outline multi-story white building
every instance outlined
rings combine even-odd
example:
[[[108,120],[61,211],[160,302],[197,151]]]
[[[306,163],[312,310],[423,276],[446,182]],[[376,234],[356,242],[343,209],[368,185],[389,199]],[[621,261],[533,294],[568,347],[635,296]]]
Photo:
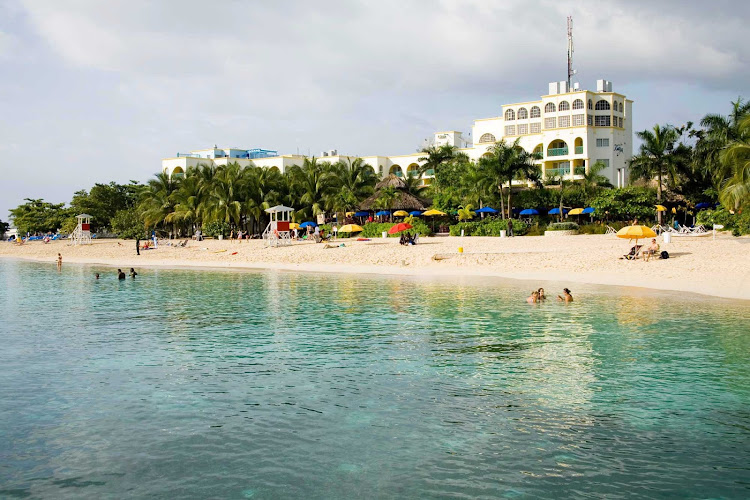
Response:
[[[475,161],[485,155],[493,144],[501,140],[511,143],[518,139],[520,147],[529,152],[541,153],[542,158],[538,161],[543,177],[581,178],[584,172],[597,161],[607,166],[601,173],[616,187],[626,186],[628,178],[627,164],[632,155],[632,101],[612,90],[612,83],[606,80],[597,80],[597,91],[569,89],[567,82],[549,83],[549,92],[538,100],[504,105],[500,116],[475,120],[472,129],[472,141],[467,141],[459,131],[436,132],[434,139],[436,145],[449,144],[455,146]],[[294,165],[301,165],[305,157],[301,155],[279,155],[270,150],[224,149],[214,147],[162,160],[162,170],[170,175],[184,173],[189,167],[203,164],[224,165],[233,161],[242,166],[277,168],[282,172]],[[363,161],[372,166],[379,176],[416,174],[424,154],[416,152],[408,155],[364,156]],[[319,161],[352,161],[357,157],[339,154],[333,150],[320,155]],[[429,170],[423,174],[423,184],[429,184],[434,173]]]

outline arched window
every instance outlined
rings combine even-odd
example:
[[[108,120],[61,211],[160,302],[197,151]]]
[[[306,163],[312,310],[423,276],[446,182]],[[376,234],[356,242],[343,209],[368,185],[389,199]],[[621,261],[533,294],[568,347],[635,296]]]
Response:
[[[560,102],[558,107],[558,111],[566,111],[570,110],[570,106],[569,102],[565,101],[561,101],[563,102]]]
[[[622,114],[623,110],[623,105],[622,101],[619,105],[619,110]]]
[[[589,99],[588,102],[588,109],[591,110],[593,109],[593,103],[591,99]]]
[[[519,120],[528,118],[528,112],[526,108],[523,107],[518,109],[517,117]]]
[[[479,142],[480,143],[492,143],[496,142],[496,139],[494,135],[490,133],[485,133],[480,137]]]
[[[531,107],[530,116],[532,118],[539,118],[541,115],[540,108],[537,106],[533,106]]]
[[[511,120],[515,120],[515,113],[512,109],[508,109],[505,113],[505,119],[506,121]]]
[[[545,105],[545,113],[549,113],[557,111],[556,110],[555,104],[551,102],[550,102]]]
[[[610,103],[605,100],[598,100],[595,106],[596,111],[597,110],[610,110]]]
[[[584,109],[584,104],[583,100],[579,99],[577,99],[573,101],[572,110]]]

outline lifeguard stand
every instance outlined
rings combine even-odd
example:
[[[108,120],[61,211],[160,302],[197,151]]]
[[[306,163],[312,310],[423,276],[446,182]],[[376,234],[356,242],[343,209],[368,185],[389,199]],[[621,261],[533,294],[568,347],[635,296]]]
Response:
[[[76,217],[78,221],[76,229],[71,235],[73,245],[78,245],[91,244],[90,220],[91,216],[87,214],[81,214]]]
[[[271,219],[267,227],[263,233],[263,237],[266,241],[268,246],[284,246],[291,245],[290,220],[291,214],[295,209],[281,205],[279,205],[266,209],[265,212],[269,214]]]

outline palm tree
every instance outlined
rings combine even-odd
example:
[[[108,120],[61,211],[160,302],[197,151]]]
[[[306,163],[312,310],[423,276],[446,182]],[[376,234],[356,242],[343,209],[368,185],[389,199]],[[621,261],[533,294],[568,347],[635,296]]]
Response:
[[[194,224],[200,226],[201,209],[199,191],[199,180],[197,176],[192,174],[188,171],[178,187],[172,195],[172,200],[174,204],[174,210],[165,217],[165,222],[174,224],[179,223],[190,225]]]
[[[635,133],[643,142],[640,147],[640,152],[630,160],[629,164],[631,168],[631,177],[636,179],[640,178],[650,180],[657,178],[657,202],[662,203],[663,177],[668,174],[673,180],[676,176],[675,159],[673,155],[674,147],[680,136],[676,129],[672,125],[661,126],[657,124],[652,131],[646,130]],[[658,212],[659,223],[661,224],[662,212]]]
[[[408,172],[406,176],[402,179],[404,184],[402,190],[412,195],[419,197],[427,190],[427,185],[422,184],[422,180],[419,175],[415,175],[411,172]]]
[[[721,202],[729,209],[738,209],[750,204],[750,116],[747,116],[740,121],[737,136],[719,156],[724,170],[728,172],[727,178],[721,183],[720,198]]]
[[[469,220],[474,217],[475,213],[471,204],[467,204],[467,205],[458,209],[458,217],[459,221]]]
[[[319,214],[324,212],[326,197],[329,193],[331,185],[330,164],[326,163],[319,163],[315,157],[309,158],[306,157],[302,166],[292,166],[290,179],[293,188],[299,192],[299,200],[305,208],[310,207],[310,215],[314,217]]]
[[[166,217],[174,211],[174,203],[172,197],[173,193],[178,189],[181,181],[179,177],[172,178],[164,172],[161,172],[152,179],[148,181],[148,188],[144,191],[140,207],[146,228],[152,227],[154,228],[165,221]]]
[[[390,186],[386,186],[381,189],[378,197],[375,202],[377,207],[386,210],[390,211],[394,203],[398,197],[398,193],[395,187]]]
[[[207,201],[208,211],[212,220],[218,220],[226,223],[233,224],[240,227],[243,214],[243,202],[241,185],[242,169],[237,163],[232,163],[218,168],[214,177]]]
[[[583,190],[587,198],[592,197],[601,187],[613,187],[613,186],[608,178],[600,174],[601,171],[607,168],[606,164],[598,160],[585,171],[583,177],[580,181]]]
[[[540,156],[536,153],[528,153],[520,147],[518,138],[512,145],[500,140],[488,149],[489,154],[480,158],[480,167],[488,178],[498,189],[500,196],[502,217],[505,218],[505,208],[503,198],[503,184],[507,182],[509,187],[508,192],[508,215],[510,219],[512,212],[512,181],[522,179],[531,180],[538,183],[540,174],[539,169],[535,162]]]
[[[705,170],[712,176],[717,187],[729,177],[725,162],[721,161],[720,154],[729,144],[739,140],[741,136],[740,123],[750,112],[750,101],[744,101],[740,97],[735,101],[731,102],[732,110],[728,116],[717,114],[706,114],[700,123],[703,129],[692,133],[698,140],[695,146],[696,153],[695,158],[698,168]]]
[[[251,219],[250,230],[256,233],[260,233],[265,215],[265,209],[282,202],[282,192],[286,192],[286,179],[276,168],[247,167],[244,172],[242,184],[245,214]]]
[[[423,162],[419,167],[419,174],[422,175],[428,170],[433,170],[436,175],[438,171],[443,164],[453,160],[460,154],[457,147],[447,144],[437,146],[433,145],[422,149],[421,152],[426,154],[427,156],[418,158],[418,161]]]
[[[360,158],[346,162],[340,161],[331,166],[330,177],[330,191],[326,200],[326,208],[338,212],[344,212],[354,208],[363,200],[373,193],[377,179],[374,169]]]
[[[564,216],[564,199],[566,192],[576,183],[573,180],[567,179],[563,176],[554,176],[547,178],[546,183],[552,185],[559,185],[559,217],[561,223]]]

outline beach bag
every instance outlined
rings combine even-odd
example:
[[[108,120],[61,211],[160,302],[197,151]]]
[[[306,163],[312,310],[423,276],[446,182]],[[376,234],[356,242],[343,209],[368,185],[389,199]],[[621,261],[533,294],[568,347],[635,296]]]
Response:
[[[669,257],[669,255],[667,251],[662,251],[660,255],[661,259],[668,259]]]

